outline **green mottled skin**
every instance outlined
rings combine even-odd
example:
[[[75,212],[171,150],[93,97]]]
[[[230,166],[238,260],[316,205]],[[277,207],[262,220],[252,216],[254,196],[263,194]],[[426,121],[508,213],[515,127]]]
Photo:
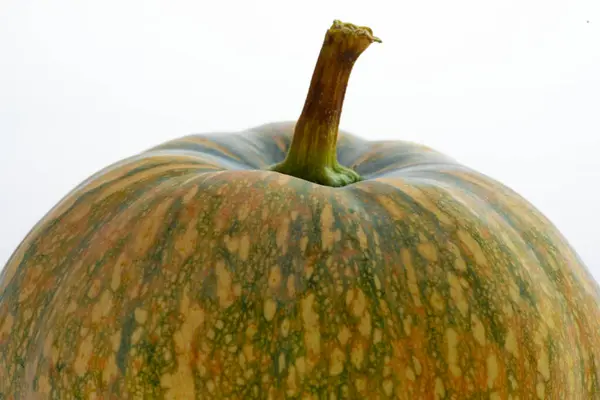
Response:
[[[498,183],[422,146],[403,142],[368,142],[341,132],[338,148],[339,162],[356,170],[364,180],[341,188],[329,188],[267,170],[283,159],[290,143],[294,124],[281,122],[238,134],[194,136],[174,141],[105,169],[75,189],[30,232],[0,275],[0,399],[143,398],[328,398],[477,399],[590,399],[598,397],[600,344],[600,291],[588,271],[556,228],[520,196]]]

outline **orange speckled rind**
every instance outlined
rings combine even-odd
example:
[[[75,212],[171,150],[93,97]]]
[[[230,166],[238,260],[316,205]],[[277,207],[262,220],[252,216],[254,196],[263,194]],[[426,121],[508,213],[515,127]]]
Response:
[[[589,399],[597,396],[600,316],[598,287],[573,250],[551,223],[521,197],[500,184],[428,148],[404,142],[373,143],[342,133],[338,153],[339,162],[353,167],[367,180],[341,188],[330,188],[259,169],[282,160],[290,143],[293,123],[267,125],[239,134],[193,136],[171,142],[108,168],[79,186],[35,227],[14,254],[0,276],[0,364],[0,398],[304,398],[334,394],[339,398],[532,398]]]

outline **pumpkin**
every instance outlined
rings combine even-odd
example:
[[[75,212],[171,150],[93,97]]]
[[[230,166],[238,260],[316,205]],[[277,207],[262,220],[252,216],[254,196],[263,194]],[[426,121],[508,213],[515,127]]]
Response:
[[[0,398],[109,399],[150,398],[278,399],[321,398],[482,399],[597,399],[600,381],[600,290],[581,260],[553,224],[523,198],[500,183],[426,147],[402,141],[371,142],[338,130],[345,90],[354,61],[375,40],[370,29],[336,21],[325,36],[302,114],[297,122],[273,123],[238,133],[194,135],[170,141],[104,169],[75,188],[33,228],[9,260],[0,278]]]

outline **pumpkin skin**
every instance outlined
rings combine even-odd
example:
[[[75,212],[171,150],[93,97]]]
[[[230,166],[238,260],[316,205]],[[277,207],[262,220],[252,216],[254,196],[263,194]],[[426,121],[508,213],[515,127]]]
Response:
[[[233,134],[189,136],[157,147],[109,167],[82,183],[43,218],[15,251],[0,278],[0,398],[106,398],[405,398],[589,399],[597,397],[600,374],[596,367],[600,350],[600,295],[597,284],[564,238],[542,214],[509,188],[428,148],[408,142],[369,142],[341,131],[337,158],[363,175],[363,181],[340,188],[322,186],[265,169],[284,158],[292,138],[294,123],[276,123]]]

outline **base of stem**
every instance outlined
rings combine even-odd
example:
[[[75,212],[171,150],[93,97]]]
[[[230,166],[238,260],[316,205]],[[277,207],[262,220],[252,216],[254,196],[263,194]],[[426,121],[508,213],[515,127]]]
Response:
[[[336,163],[333,167],[309,168],[295,166],[285,162],[271,166],[270,170],[288,175],[299,177],[302,179],[321,185],[333,187],[342,187],[362,180],[359,174],[353,170]]]

